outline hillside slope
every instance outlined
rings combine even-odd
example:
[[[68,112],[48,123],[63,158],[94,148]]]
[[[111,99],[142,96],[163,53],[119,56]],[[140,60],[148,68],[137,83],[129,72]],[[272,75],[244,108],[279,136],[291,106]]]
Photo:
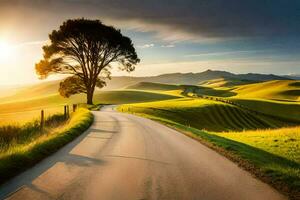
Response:
[[[171,90],[176,90],[182,88],[178,85],[166,84],[150,82],[141,82],[137,83],[126,88],[128,89],[145,90],[156,90],[160,91]]]
[[[156,117],[158,119],[169,119],[174,122],[199,129],[219,132],[237,130],[237,131],[246,130],[251,130],[283,127],[295,124],[288,121],[284,121],[258,114],[253,113],[232,105],[220,102],[204,99],[182,98],[172,100],[160,101],[145,103],[137,103],[120,106],[120,109],[124,111],[129,110],[129,112]]]
[[[18,87],[14,88],[12,92],[7,92],[6,95],[4,94],[1,95],[0,100],[1,103],[12,101],[21,100],[26,100],[36,98],[46,97],[46,96],[58,94],[58,91],[60,79],[55,81],[47,81],[35,84],[27,85],[20,87]]]
[[[200,82],[199,85],[206,87],[210,87],[214,88],[221,87],[230,87],[242,85],[254,83],[255,83],[259,81],[245,80],[232,78],[228,78],[224,77],[226,78],[221,78],[209,80]]]
[[[278,80],[274,81],[267,81],[267,82],[251,84],[237,87],[236,89],[232,90],[233,92],[238,93],[236,97],[243,98],[260,98],[267,99],[284,100],[299,101],[300,99],[300,81],[288,80]]]

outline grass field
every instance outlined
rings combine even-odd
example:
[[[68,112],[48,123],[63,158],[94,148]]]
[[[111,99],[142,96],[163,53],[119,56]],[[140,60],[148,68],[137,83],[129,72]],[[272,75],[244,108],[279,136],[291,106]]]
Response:
[[[0,136],[1,140],[0,163],[0,183],[2,183],[13,176],[14,176],[27,168],[32,166],[36,163],[54,152],[85,131],[91,124],[93,120],[92,114],[86,109],[81,108],[72,114],[70,119],[66,122],[62,124],[57,124],[53,127],[50,126],[54,125],[51,123],[46,127],[47,129],[43,131],[40,130],[38,125],[34,122],[26,126],[16,127],[11,127],[14,129],[13,133],[6,135],[2,131]],[[5,128],[4,131],[9,132]]]

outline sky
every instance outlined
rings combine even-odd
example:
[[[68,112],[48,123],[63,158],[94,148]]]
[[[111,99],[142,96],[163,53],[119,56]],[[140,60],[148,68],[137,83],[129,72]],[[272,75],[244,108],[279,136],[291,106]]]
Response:
[[[0,0],[0,85],[17,84],[24,84],[38,81],[33,67],[42,57],[42,47],[47,41],[49,33],[60,26],[65,19],[78,18],[99,19],[104,23],[120,29],[122,33],[132,39],[141,61],[134,72],[129,74],[114,68],[113,75],[148,76],[166,73],[183,72],[200,72],[208,69],[217,70],[224,70],[236,73],[247,73],[251,72],[273,74],[300,74],[300,0],[294,0],[167,0],[151,0],[144,1],[136,0],[5,0]]]

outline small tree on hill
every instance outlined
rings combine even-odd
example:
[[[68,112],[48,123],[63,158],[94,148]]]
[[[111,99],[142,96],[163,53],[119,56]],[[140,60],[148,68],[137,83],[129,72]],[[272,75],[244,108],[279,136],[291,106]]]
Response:
[[[44,58],[38,63],[35,66],[36,71],[39,76],[39,78],[44,79],[53,74],[66,74],[71,75],[60,83],[59,91],[62,96],[67,97],[80,93],[87,93],[87,104],[93,104],[93,95],[96,87],[100,88],[105,86],[105,80],[110,77],[110,70],[113,63],[117,63],[120,69],[130,72],[134,70],[136,64],[140,61],[137,55],[131,39],[122,35],[120,31],[111,26],[107,26],[103,24],[98,20],[75,19],[73,20],[67,20],[58,30],[54,30],[49,36],[50,44],[43,46]]]

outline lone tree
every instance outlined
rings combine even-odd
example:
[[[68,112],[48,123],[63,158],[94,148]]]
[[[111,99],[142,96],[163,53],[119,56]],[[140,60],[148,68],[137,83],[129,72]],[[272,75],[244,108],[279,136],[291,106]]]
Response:
[[[53,74],[66,74],[70,75],[60,83],[59,92],[64,97],[68,97],[75,94],[82,93],[87,93],[87,104],[93,104],[93,98],[95,87],[101,88],[106,85],[105,79],[110,79],[110,70],[113,63],[117,63],[120,69],[129,72],[134,71],[136,64],[140,61],[137,55],[131,39],[122,35],[120,31],[111,26],[107,26],[103,24],[98,20],[75,19],[66,21],[60,26],[59,30],[55,30],[49,35],[50,43],[51,44],[43,46],[44,58],[35,65],[36,71],[40,79],[44,79]]]

